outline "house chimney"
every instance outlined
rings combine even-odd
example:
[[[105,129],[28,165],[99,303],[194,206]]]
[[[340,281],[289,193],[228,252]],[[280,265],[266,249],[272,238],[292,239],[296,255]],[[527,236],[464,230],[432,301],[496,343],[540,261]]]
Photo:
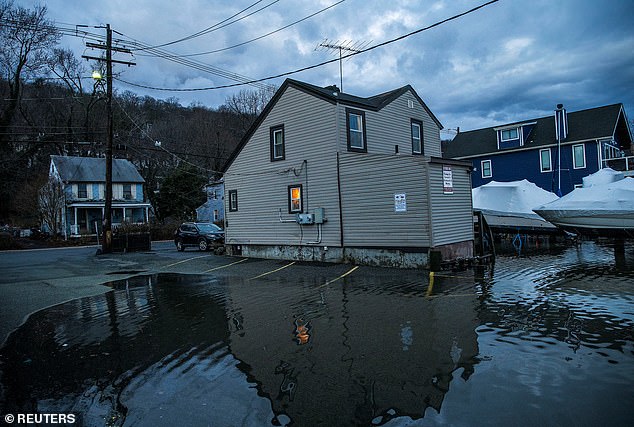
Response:
[[[561,141],[568,137],[568,127],[567,114],[566,110],[562,104],[557,104],[557,108],[555,111],[555,133],[557,140]]]
[[[331,86],[326,86],[324,89],[332,91],[334,95],[337,95],[335,94],[340,93],[340,89],[335,85],[329,85]]]

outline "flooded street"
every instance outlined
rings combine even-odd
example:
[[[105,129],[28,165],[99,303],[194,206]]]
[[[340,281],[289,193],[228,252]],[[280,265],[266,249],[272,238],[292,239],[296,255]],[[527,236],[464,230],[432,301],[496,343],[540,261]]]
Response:
[[[112,283],[111,293],[78,299],[37,312],[9,338],[0,352],[1,413],[74,413],[80,426],[155,426],[159,425],[244,426],[291,425],[295,426],[558,425],[630,425],[634,411],[634,245],[625,245],[625,257],[615,257],[613,247],[587,242],[552,253],[519,257],[499,256],[493,268],[436,273],[432,284],[427,271],[280,262],[276,270],[253,272],[253,259],[204,274],[150,274]]]

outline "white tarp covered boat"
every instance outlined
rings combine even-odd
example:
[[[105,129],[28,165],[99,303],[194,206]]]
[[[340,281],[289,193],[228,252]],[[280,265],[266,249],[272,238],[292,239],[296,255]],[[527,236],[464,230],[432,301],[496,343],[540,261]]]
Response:
[[[570,193],[557,200],[534,209],[534,211],[547,220],[565,230],[583,234],[624,237],[629,236],[634,236],[634,178],[624,178],[610,182],[610,176],[617,179],[619,173],[602,170],[584,180],[584,187],[575,189]]]
[[[499,182],[493,181],[472,190],[473,200],[473,208],[482,212],[489,226],[493,229],[499,231],[528,231],[549,232],[556,231],[557,228],[533,212],[533,208],[546,204],[558,198],[555,194],[547,191],[526,180],[507,182]]]

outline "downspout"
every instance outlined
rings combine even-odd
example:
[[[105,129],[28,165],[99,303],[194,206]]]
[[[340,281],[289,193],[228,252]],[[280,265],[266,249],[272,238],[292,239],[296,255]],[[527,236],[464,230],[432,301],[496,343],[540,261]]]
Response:
[[[342,197],[341,187],[340,166],[340,120],[339,113],[340,109],[338,101],[335,106],[336,137],[337,152],[336,153],[337,181],[338,198],[340,226],[340,246],[344,252],[344,227],[343,220]]]

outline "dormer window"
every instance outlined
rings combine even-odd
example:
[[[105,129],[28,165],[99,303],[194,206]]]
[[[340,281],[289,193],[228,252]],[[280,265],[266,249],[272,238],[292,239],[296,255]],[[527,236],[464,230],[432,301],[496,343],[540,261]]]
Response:
[[[501,131],[501,141],[503,142],[513,140],[517,140],[519,137],[519,133],[518,128],[513,128],[509,129],[506,129]]]

